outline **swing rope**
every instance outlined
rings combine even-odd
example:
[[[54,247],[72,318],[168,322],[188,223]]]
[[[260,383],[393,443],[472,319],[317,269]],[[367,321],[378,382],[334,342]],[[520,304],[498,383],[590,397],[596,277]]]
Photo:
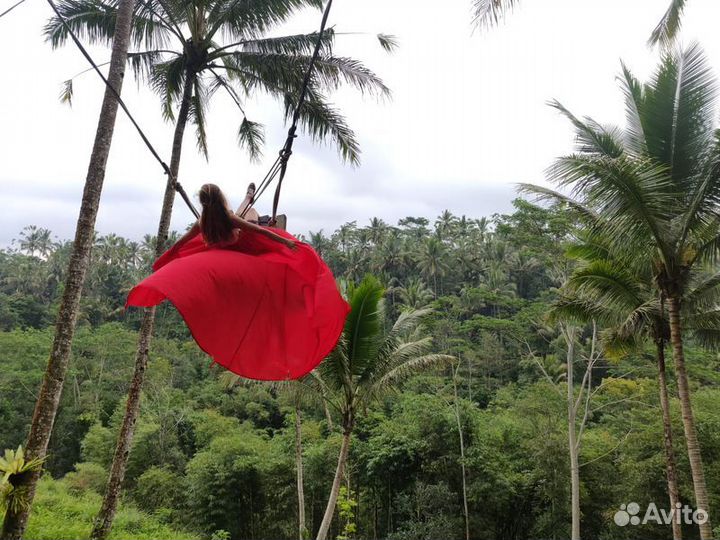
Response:
[[[259,198],[279,173],[278,183],[274,194],[271,225],[275,225],[283,181],[286,175],[288,162],[292,154],[293,145],[295,140],[302,107],[306,99],[315,64],[319,56],[323,38],[332,6],[333,0],[328,0],[323,15],[320,28],[312,56],[305,74],[298,100],[292,118],[292,123],[288,131],[287,139],[277,158],[263,180],[259,185],[254,196],[243,212],[241,217],[243,217]]]
[[[146,135],[115,88],[109,82],[85,48],[67,21],[61,14],[52,0],[46,0],[71,37],[73,41],[83,55],[113,95],[135,128],[140,137],[150,152],[163,169],[165,173],[173,183],[173,187],[197,219],[199,219],[200,215],[182,186],[173,176],[170,168],[162,159],[157,151],[151,143]]]
[[[1,13],[0,14],[0,18],[2,18],[24,2],[26,1],[24,0],[19,0],[19,1]]]

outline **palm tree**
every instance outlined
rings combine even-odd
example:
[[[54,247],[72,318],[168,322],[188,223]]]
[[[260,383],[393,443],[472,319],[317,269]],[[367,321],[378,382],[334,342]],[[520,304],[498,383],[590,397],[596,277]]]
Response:
[[[413,310],[418,310],[427,308],[434,298],[433,292],[418,278],[409,278],[405,284],[395,288],[401,304],[407,308]]]
[[[335,234],[340,245],[343,253],[347,253],[349,247],[351,243],[354,239],[356,235],[357,231],[357,225],[355,221],[349,222],[342,225]]]
[[[44,459],[58,408],[68,365],[82,290],[89,264],[100,197],[113,134],[118,105],[113,89],[120,94],[123,82],[132,21],[133,0],[118,0],[114,29],[107,38],[112,40],[112,53],[107,79],[110,87],[106,88],[100,112],[94,145],[91,155],[65,284],[58,314],[54,339],[46,371],[36,404],[25,450],[28,459]],[[0,537],[4,540],[21,539],[24,533],[39,476],[37,472],[23,477],[21,488],[27,492],[28,506],[19,509],[7,508]]]
[[[451,211],[446,209],[442,213],[435,221],[435,229],[438,236],[443,240],[447,240],[456,225],[459,219],[453,215]]]
[[[321,257],[328,251],[333,247],[332,241],[324,235],[322,230],[316,232],[310,231],[309,234],[310,235],[309,242]]]
[[[578,136],[578,153],[559,160],[550,172],[557,185],[571,189],[571,197],[535,186],[534,191],[569,204],[590,221],[592,231],[608,239],[614,256],[624,264],[650,271],[668,308],[671,340],[686,443],[690,462],[697,507],[709,512],[707,489],[693,412],[684,355],[682,305],[694,271],[709,262],[714,262],[720,254],[720,140],[713,126],[716,110],[717,82],[700,47],[694,44],[686,49],[666,53],[649,83],[641,84],[624,65],[622,82],[626,97],[627,125],[625,130],[602,126],[591,119],[579,120],[558,104],[554,104],[575,124]],[[710,519],[699,527],[702,540],[712,538]],[[711,280],[720,278],[712,268]]]
[[[205,114],[210,98],[219,90],[225,91],[239,109],[242,119],[239,125],[238,140],[254,159],[259,158],[264,138],[262,125],[247,119],[242,97],[262,91],[282,101],[286,118],[292,116],[311,53],[318,38],[317,33],[267,38],[261,36],[288,19],[302,7],[322,7],[320,0],[254,0],[243,2],[235,0],[217,0],[211,3],[200,0],[150,0],[136,4],[132,41],[142,50],[131,53],[128,58],[136,74],[147,81],[162,98],[162,111],[166,119],[175,121],[170,166],[157,233],[156,257],[161,254],[168,234],[185,130],[188,120],[195,124],[198,149],[207,157]],[[300,123],[315,140],[333,139],[343,159],[357,164],[359,160],[359,149],[353,133],[340,113],[329,105],[325,94],[347,84],[363,92],[379,96],[389,96],[389,90],[375,74],[356,60],[332,55],[335,33],[331,30],[323,34],[322,53],[316,64],[305,105],[300,110]],[[114,518],[139,409],[140,398],[155,319],[155,308],[145,309],[139,333],[134,372],[104,500],[92,534],[93,539],[107,539]],[[107,41],[115,23],[117,12],[113,4],[99,0],[67,0],[59,6],[60,11],[75,29],[97,44]],[[58,18],[52,18],[45,29],[52,44],[58,46],[67,39],[67,30]],[[382,47],[389,51],[396,45],[391,37],[379,36]]]
[[[442,288],[441,281],[449,267],[447,259],[448,255],[446,247],[437,236],[432,236],[425,239],[420,252],[418,261],[425,277],[432,280],[435,296],[437,297]]]
[[[634,269],[614,259],[604,242],[596,240],[571,247],[569,255],[581,259],[581,266],[577,268],[564,287],[563,295],[553,305],[553,313],[563,318],[580,319],[583,323],[598,319],[610,328],[604,334],[604,349],[614,354],[643,349],[646,339],[651,339],[655,346],[655,360],[658,371],[658,383],[663,425],[666,472],[670,508],[675,508],[679,500],[678,476],[673,441],[665,359],[665,345],[670,335],[662,299],[657,289],[653,275],[645,269]],[[683,300],[684,317],[698,340],[707,345],[717,345],[718,315],[715,306],[718,296],[719,284],[699,274],[691,280],[692,285]],[[680,540],[682,536],[680,524],[674,521],[672,525],[674,540]]]
[[[421,321],[430,310],[405,311],[399,316],[389,331],[384,330],[385,309],[383,301],[384,289],[376,278],[368,276],[350,293],[350,303],[352,310],[346,322],[343,334],[337,347],[318,369],[318,376],[325,388],[328,402],[340,414],[343,437],[336,470],[326,510],[316,540],[326,540],[334,513],[343,472],[347,461],[351,437],[357,416],[371,404],[397,388],[401,382],[414,372],[455,360],[451,356],[427,352],[432,344],[431,337],[422,337]]]
[[[375,246],[377,246],[381,244],[388,230],[388,226],[381,218],[373,217],[370,222],[368,229],[368,234],[370,242]]]
[[[29,256],[33,257],[36,253],[42,257],[46,257],[52,253],[56,246],[52,239],[52,234],[50,230],[32,225],[24,227],[20,234],[20,249],[26,252]]]
[[[378,273],[388,273],[392,275],[397,275],[401,273],[404,265],[404,260],[406,253],[405,244],[399,236],[394,228],[388,228],[388,232],[382,240],[381,243],[374,248],[371,253],[372,259],[371,267],[373,272]]]

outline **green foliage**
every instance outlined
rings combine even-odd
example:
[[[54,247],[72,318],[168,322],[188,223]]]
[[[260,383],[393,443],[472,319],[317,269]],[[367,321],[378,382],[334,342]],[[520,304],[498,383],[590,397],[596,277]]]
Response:
[[[18,446],[17,450],[6,449],[3,457],[0,457],[0,473],[4,474],[0,481],[0,508],[8,508],[13,512],[18,512],[26,508],[29,503],[27,496],[27,492],[22,488],[16,487],[17,481],[20,477],[40,471],[45,460],[42,458],[26,459],[22,446]]]
[[[65,475],[64,480],[68,488],[68,491],[74,495],[80,495],[89,491],[97,493],[102,495],[104,491],[109,475],[108,470],[98,463],[88,462],[75,464],[75,471],[70,472]]]
[[[146,470],[138,477],[137,484],[133,492],[133,498],[138,506],[142,508],[146,511],[157,513],[160,509],[171,509],[180,507],[183,501],[184,494],[183,487],[183,478],[178,474],[165,468],[151,467]]]
[[[343,523],[341,532],[337,535],[336,540],[351,540],[357,532],[357,526],[355,522],[355,510],[357,506],[357,501],[353,498],[354,494],[345,486],[341,486],[340,489],[337,504],[339,520]]]
[[[101,503],[101,496],[91,491],[78,495],[73,494],[63,479],[59,481],[44,477],[39,483],[33,506],[33,511],[25,537],[40,540],[55,540],[59,538],[77,539],[88,538],[93,520]],[[158,538],[187,539],[198,539],[199,535],[185,532],[177,527],[172,528],[160,523],[155,519],[128,505],[121,505],[110,538],[120,540],[153,540]]]
[[[410,217],[393,226],[375,218],[364,227],[350,222],[331,234],[314,233],[311,237],[358,306],[351,336],[321,368],[323,391],[342,390],[347,373],[363,401],[356,414],[347,471],[353,491],[339,502],[357,501],[350,518],[337,518],[329,534],[409,540],[464,536],[461,463],[450,371],[442,361],[430,370],[403,369],[384,379],[406,360],[413,366],[426,355],[451,354],[457,367],[458,401],[463,436],[471,536],[475,539],[570,537],[566,405],[527,356],[530,347],[556,381],[564,377],[557,332],[546,318],[563,277],[582,267],[578,252],[572,260],[564,256],[574,237],[573,216],[561,207],[542,208],[518,199],[511,214],[476,220],[446,212],[433,221]],[[157,345],[153,348],[115,538],[296,538],[298,534],[294,426],[295,394],[282,385],[226,384],[191,340],[172,308],[160,307]],[[29,538],[86,538],[96,512],[117,436],[136,345],[137,317],[117,311],[140,266],[115,279],[109,266],[124,267],[127,241],[111,236],[96,247],[89,274],[98,278],[90,286],[46,467],[56,480],[46,474],[30,521]],[[643,348],[600,362],[592,381],[604,388],[595,395],[580,456],[583,527],[590,538],[621,538],[610,517],[622,502],[666,501],[662,430],[654,368]],[[12,328],[0,333],[0,433],[6,448],[23,443],[53,336],[51,328],[32,328],[14,321]],[[328,420],[318,387],[304,380],[302,389],[318,399],[302,399],[302,450],[308,534],[316,533],[326,504],[342,438],[338,396],[332,394]],[[713,509],[720,506],[720,419],[715,406],[720,398],[720,361],[692,340],[685,354]],[[52,273],[60,246],[45,255],[0,251],[0,294],[37,298],[50,315],[60,293],[55,281],[26,277],[25,268],[43,277]],[[437,288],[425,264],[429,237],[439,239],[447,264],[438,274]],[[692,501],[692,486],[682,437],[675,437],[682,500]],[[683,433],[674,384],[670,386],[673,433]],[[661,539],[666,531],[649,527],[636,531],[649,540]],[[695,280],[690,290],[701,290],[703,280]],[[356,531],[342,531],[348,522]]]

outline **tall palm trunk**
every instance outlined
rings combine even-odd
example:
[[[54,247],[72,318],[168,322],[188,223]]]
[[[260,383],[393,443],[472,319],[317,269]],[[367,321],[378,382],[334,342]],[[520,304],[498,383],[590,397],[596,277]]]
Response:
[[[326,540],[332,521],[339,493],[340,486],[344,469],[346,464],[349,451],[352,426],[345,425],[343,432],[343,437],[336,470],[326,510],[317,535],[316,540]]]
[[[110,473],[101,508],[95,520],[91,536],[92,540],[104,540],[108,537],[116,513],[140,407],[140,400],[146,372],[155,319],[156,308],[145,308],[139,333],[133,377],[129,389],[125,413],[117,442]],[[167,181],[157,235],[156,256],[162,255],[169,231],[175,192],[175,182],[178,176],[183,138],[190,108],[194,81],[194,75],[188,74],[186,77],[183,98],[180,108],[174,134],[170,167],[171,175]]]
[[[111,88],[106,88],[99,117],[94,144],[88,168],[64,290],[58,314],[54,339],[44,378],[36,404],[25,450],[28,460],[45,456],[59,404],[70,357],[80,300],[89,264],[96,220],[118,108],[118,102]],[[126,65],[135,0],[119,0],[108,78],[108,82],[117,93],[121,94]],[[6,512],[0,538],[7,540],[20,539],[24,534],[40,471],[22,479],[17,486],[26,491],[28,506],[15,513],[9,506]]]
[[[666,467],[666,473],[668,488],[668,492],[670,503],[670,509],[676,509],[676,503],[680,502],[677,478],[677,471],[672,439],[672,432],[669,400],[665,365],[664,340],[661,338],[656,340],[657,353],[656,351],[658,370],[658,379],[660,399],[663,419],[664,444]],[[677,519],[673,519],[672,524],[673,540],[682,540],[682,535],[681,526]]]
[[[295,449],[296,471],[297,490],[298,502],[298,514],[299,540],[305,540],[308,536],[306,526],[304,489],[302,443],[302,423],[300,406],[296,406],[295,411]]]
[[[686,371],[683,347],[681,322],[680,317],[680,298],[675,295],[668,295],[671,338],[678,390],[680,400],[684,432],[693,481],[696,508],[704,510],[710,516],[709,501],[702,461],[691,403],[690,390]],[[713,535],[710,518],[704,524],[699,524],[701,540],[711,540]]]

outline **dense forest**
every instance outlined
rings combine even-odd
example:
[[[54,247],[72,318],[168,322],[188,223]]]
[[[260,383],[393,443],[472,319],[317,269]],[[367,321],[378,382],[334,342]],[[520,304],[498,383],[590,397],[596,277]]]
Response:
[[[359,414],[330,537],[416,539],[465,537],[465,502],[470,538],[569,538],[571,498],[567,405],[563,392],[567,349],[559,327],[547,317],[574,262],[565,253],[575,237],[575,224],[564,206],[540,207],[518,198],[513,214],[474,219],[444,211],[434,222],[409,216],[392,226],[375,217],[365,226],[349,222],[331,234],[311,233],[307,239],[329,263],[345,288],[372,273],[384,284],[383,309],[388,326],[405,311],[432,307],[419,331],[434,338],[433,350],[453,355],[458,361],[411,375]],[[301,436],[307,530],[316,531],[323,516],[341,442],[340,418],[306,392],[299,403],[293,388],[232,380],[195,346],[174,308],[166,304],[160,311],[139,424],[129,461],[122,509],[112,537],[296,538],[298,525],[295,452],[297,411],[301,411]],[[131,373],[140,313],[123,309],[125,294],[147,272],[154,253],[152,237],[137,243],[111,234],[96,238],[70,369],[40,491],[27,533],[30,538],[84,537],[88,535],[106,481]],[[668,527],[654,524],[620,528],[612,520],[620,505],[634,502],[668,508],[662,422],[652,344],[645,350],[598,357],[593,369],[592,396],[580,451],[580,505],[584,535],[589,538],[668,538]],[[52,322],[67,261],[68,242],[58,242],[47,229],[26,227],[12,247],[0,253],[0,347],[3,370],[0,409],[2,447],[13,448],[24,441],[52,338]],[[693,343],[686,352],[699,436],[713,508],[720,506],[720,363],[716,355]],[[692,483],[683,441],[679,405],[673,397],[671,411],[681,501],[693,501]],[[580,387],[592,340],[592,327],[579,329],[574,385]],[[683,530],[689,539],[698,533],[690,524]]]
[[[717,119],[720,85],[701,46],[674,47],[686,1],[673,0],[648,42],[661,50],[657,69],[643,82],[624,63],[617,80],[625,100],[626,124],[617,127],[574,114],[557,101],[549,103],[574,129],[575,148],[546,170],[550,187],[522,184],[511,213],[472,218],[446,210],[433,220],[411,215],[391,225],[379,217],[301,236],[328,263],[350,308],[338,343],[313,372],[298,380],[268,383],[243,379],[216,366],[197,346],[178,312],[169,304],[143,310],[124,308],[129,290],[152,271],[152,262],[181,234],[169,232],[176,190],[193,206],[177,181],[186,126],[194,126],[198,150],[207,157],[205,110],[216,90],[224,90],[239,110],[238,142],[256,159],[263,149],[264,127],[246,117],[243,102],[258,90],[280,102],[291,130],[273,169],[283,177],[298,128],[317,142],[332,142],[345,163],[358,163],[360,143],[330,96],[342,87],[386,99],[391,89],[358,59],[333,55],[335,31],[325,27],[332,2],[328,2],[319,33],[282,36],[265,34],[303,7],[321,7],[319,0],[110,2],[63,1],[43,30],[52,46],[62,46],[75,31],[95,45],[112,45],[112,54],[74,240],[58,239],[43,224],[27,225],[0,254],[0,499],[2,539],[127,538],[406,540],[461,539],[711,539],[720,537],[720,136]],[[94,231],[126,66],[161,97],[163,117],[175,125],[169,166],[159,159],[168,178],[156,235],[133,239]],[[475,27],[495,26],[519,2],[474,0]],[[219,194],[214,201],[239,244],[245,232],[280,237],[231,215]],[[389,54],[398,47],[394,36],[378,34],[379,46]],[[309,295],[290,305],[312,318]],[[72,101],[72,80],[66,81],[61,100]],[[344,308],[327,271],[323,272],[338,304]]]

